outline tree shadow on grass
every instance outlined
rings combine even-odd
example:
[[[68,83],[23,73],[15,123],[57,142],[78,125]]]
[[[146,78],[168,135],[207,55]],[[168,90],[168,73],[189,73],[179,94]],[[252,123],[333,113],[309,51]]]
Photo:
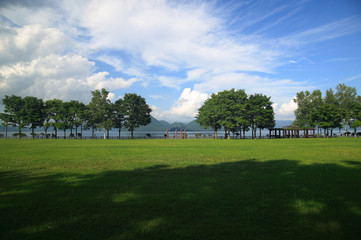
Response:
[[[249,160],[213,165],[190,166],[182,168],[170,168],[167,164],[129,171],[118,170],[86,175],[66,174],[41,175],[37,176],[22,174],[18,172],[2,172],[0,176],[1,196],[0,200],[1,208],[0,221],[1,239],[232,239],[358,239],[361,235],[361,170],[359,165],[345,166],[326,164],[302,165],[295,161],[285,160],[262,162]]]

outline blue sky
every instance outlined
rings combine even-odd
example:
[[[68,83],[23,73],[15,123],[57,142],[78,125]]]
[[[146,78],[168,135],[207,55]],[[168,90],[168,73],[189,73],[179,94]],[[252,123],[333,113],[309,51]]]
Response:
[[[247,94],[262,93],[272,98],[277,119],[294,119],[293,111],[296,107],[292,100],[299,91],[320,89],[324,92],[340,83],[355,87],[361,95],[361,4],[360,0],[274,1],[222,1],[108,0],[60,0],[49,1],[3,0],[0,4],[0,97],[13,94],[23,96],[29,95],[49,99],[78,100],[88,103],[91,97],[90,90],[105,88],[111,92],[110,99],[114,101],[127,93],[136,93],[144,97],[153,110],[152,115],[161,120],[187,122],[193,120],[197,110],[211,93],[233,88],[246,90]]]

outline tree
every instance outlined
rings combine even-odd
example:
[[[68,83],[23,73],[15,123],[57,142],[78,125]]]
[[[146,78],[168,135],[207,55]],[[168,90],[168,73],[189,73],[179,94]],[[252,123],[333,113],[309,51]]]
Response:
[[[296,119],[293,123],[295,126],[303,128],[311,127],[315,127],[315,123],[312,118],[312,114],[321,106],[322,102],[322,94],[320,90],[314,90],[311,95],[309,91],[297,93],[296,97],[294,100],[295,103],[297,103],[298,108],[294,111]]]
[[[111,129],[111,125],[109,122],[111,119],[110,114],[111,116],[111,103],[109,99],[108,98],[109,91],[103,88],[104,89],[99,90],[91,91],[92,97],[91,102],[88,104],[90,121],[94,127],[95,124],[98,128],[103,128],[104,132],[104,139],[108,138],[107,137],[106,134],[106,130],[110,127]]]
[[[85,117],[85,104],[82,103],[78,101],[73,100],[68,103],[70,104],[69,109],[70,115],[71,115],[69,124],[71,125],[71,131],[70,135],[72,136],[72,130],[74,126],[75,128],[75,135],[77,138],[78,134],[78,127],[82,125],[84,121]]]
[[[355,101],[351,106],[351,118],[350,127],[354,129],[354,133],[356,137],[357,134],[357,128],[360,127],[361,127],[361,101]],[[359,96],[358,98],[360,98]]]
[[[47,130],[51,125],[52,127],[53,125],[55,138],[57,138],[57,132],[58,126],[60,119],[59,115],[62,107],[63,101],[58,99],[53,99],[51,100],[47,100],[45,103],[45,111],[46,113],[44,126],[45,130],[46,133],[47,131]]]
[[[248,114],[252,129],[252,138],[256,138],[256,132],[257,128],[260,129],[260,138],[261,136],[261,130],[265,128],[269,128],[274,127],[274,112],[270,98],[265,95],[259,94],[253,94],[255,95],[250,95],[248,102]]]
[[[43,100],[35,97],[28,96],[23,99],[24,103],[24,106],[23,106],[26,110],[26,114],[25,119],[26,125],[29,125],[32,130],[32,136],[34,139],[35,135],[34,131],[36,127],[42,127],[46,118],[45,107]]]
[[[146,103],[145,99],[138,95],[134,94],[125,94],[123,102],[124,109],[124,113],[125,125],[131,133],[131,138],[134,138],[134,129],[137,128],[142,125],[148,125],[151,121],[151,119],[150,114],[152,110],[151,109]]]
[[[19,138],[20,137],[21,139],[22,135],[21,131],[27,124],[27,119],[26,121],[27,115],[26,108],[24,108],[24,100],[19,96],[11,95],[13,96],[8,96],[6,95],[4,99],[2,101],[5,107],[4,112],[10,116],[6,118],[12,122],[8,122],[13,125],[18,127]]]
[[[217,95],[212,93],[211,97],[206,100],[202,106],[198,109],[198,113],[196,117],[197,121],[202,127],[206,128],[210,127],[213,129],[214,133],[214,138],[216,139],[218,138],[217,134],[217,130],[221,128],[221,125],[219,124],[220,116],[217,110],[218,106],[217,105]]]
[[[66,139],[66,130],[68,129],[72,129],[72,115],[71,108],[72,106],[70,102],[62,102],[60,107],[57,112],[57,120],[58,120],[56,125],[58,129],[60,129],[64,131],[64,139]]]
[[[118,129],[118,137],[120,140],[121,133],[121,129],[123,126],[125,120],[124,117],[124,110],[123,101],[122,99],[118,99],[113,105],[113,126]]]
[[[335,95],[339,105],[343,122],[346,128],[346,136],[348,136],[348,126],[350,123],[351,115],[351,111],[352,105],[356,100],[357,93],[356,88],[352,87],[349,87],[344,84],[338,84],[336,88],[337,90]]]
[[[329,129],[331,129],[331,137],[332,135],[332,129],[340,126],[341,120],[341,115],[339,110],[335,105],[331,104],[322,104],[317,110],[313,112],[312,117],[312,118],[314,122],[318,122],[319,127],[324,129],[325,134],[328,138],[329,134]]]
[[[5,128],[5,138],[9,137],[8,136],[8,126],[9,126],[13,125],[11,123],[13,122],[11,118],[12,116],[10,114],[4,113],[0,113],[0,119],[2,124]]]

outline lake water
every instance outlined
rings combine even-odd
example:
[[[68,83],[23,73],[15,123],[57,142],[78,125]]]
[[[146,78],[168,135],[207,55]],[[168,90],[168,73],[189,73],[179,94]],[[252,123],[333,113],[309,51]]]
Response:
[[[166,131],[134,131],[134,138],[149,138],[150,135],[152,139],[153,138],[165,138]],[[200,137],[205,138],[213,138],[214,132],[212,131],[187,131],[187,138],[196,138]],[[111,130],[109,133],[110,138],[118,138],[118,130]],[[121,131],[121,138],[130,138],[130,131]],[[83,132],[83,137],[88,138],[92,137],[92,132],[88,130]],[[218,130],[217,134],[219,138],[224,138],[225,134],[224,130]],[[103,138],[103,131],[95,131],[96,138]],[[168,131],[168,135],[170,139],[175,139],[175,131]],[[261,131],[262,137],[267,137],[270,132],[266,129]],[[25,128],[23,132],[29,137],[31,136],[31,130]],[[63,138],[64,133],[63,131],[58,130],[58,138]],[[248,138],[252,136],[252,131],[246,132],[246,137]],[[339,130],[334,128],[333,134],[339,135]],[[14,132],[13,131],[9,131],[7,136],[11,137]],[[238,138],[240,137],[231,133],[231,138]],[[66,136],[69,137],[70,133],[70,129],[66,131]],[[41,131],[35,131],[35,133],[40,134],[45,132],[40,130]],[[181,132],[177,131],[177,138],[180,138],[180,133]],[[341,132],[343,134],[345,133],[345,129],[342,129]],[[259,130],[257,130],[257,139],[259,136]],[[53,134],[53,131],[48,131],[48,134]],[[361,132],[361,127],[356,131]],[[354,129],[348,130],[353,133]],[[75,130],[73,130],[73,134],[75,135]],[[80,130],[77,131],[80,133]],[[317,135],[317,128],[316,133]]]

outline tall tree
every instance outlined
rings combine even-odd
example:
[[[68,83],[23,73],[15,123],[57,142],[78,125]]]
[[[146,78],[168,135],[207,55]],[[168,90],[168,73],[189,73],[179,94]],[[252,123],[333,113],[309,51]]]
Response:
[[[25,107],[24,109],[24,101],[22,97],[13,95],[12,96],[8,96],[6,95],[4,99],[2,101],[5,107],[4,112],[8,114],[10,116],[8,120],[11,120],[11,124],[18,127],[18,132],[20,139],[22,136],[22,128],[24,128],[27,124],[27,119],[26,121],[27,115],[27,111]]]
[[[313,127],[316,125],[315,124],[312,120],[312,114],[321,106],[322,102],[322,94],[320,90],[315,90],[311,93],[308,91],[303,92],[303,91],[297,93],[296,97],[294,100],[295,103],[297,103],[297,108],[294,113],[296,118],[293,124],[299,127]]]
[[[5,128],[5,137],[7,140],[8,136],[8,126],[12,126],[11,122],[12,123],[13,122],[11,118],[12,116],[10,114],[4,113],[0,113],[0,117],[1,123]]]
[[[91,91],[92,97],[91,101],[88,105],[89,111],[90,111],[91,121],[99,127],[99,128],[103,128],[104,132],[104,139],[106,139],[107,138],[106,131],[109,126],[111,126],[111,124],[109,124],[111,112],[111,103],[109,99],[108,98],[109,91],[103,88],[104,89],[99,90]]]
[[[69,102],[62,102],[62,103],[59,110],[58,108],[57,117],[57,128],[63,130],[64,134],[64,139],[66,139],[66,130],[68,129],[72,129],[73,125],[72,126],[72,121],[73,117],[71,107],[72,109],[72,104]]]
[[[60,119],[60,112],[62,107],[63,101],[58,99],[54,99],[50,100],[47,100],[45,103],[45,108],[46,116],[44,126],[46,132],[51,125],[54,129],[54,133],[56,139],[58,136],[57,132],[58,126]]]
[[[357,128],[360,127],[361,127],[361,101],[357,100],[351,106],[351,116],[350,127],[354,129],[354,133],[356,137],[357,135]],[[361,98],[359,95],[358,98],[359,99],[361,100]]]
[[[313,121],[318,123],[319,127],[324,129],[325,135],[325,136],[329,137],[329,129],[331,129],[331,137],[332,135],[333,128],[336,128],[340,126],[341,120],[341,115],[339,110],[335,105],[331,104],[323,104],[315,111],[312,114]]]
[[[146,102],[145,99],[140,96],[136,94],[125,94],[123,102],[124,110],[125,125],[131,133],[131,138],[134,138],[134,129],[137,128],[142,125],[148,125],[151,121],[151,119],[150,114],[152,110]]]
[[[28,96],[23,99],[24,103],[24,107],[26,110],[26,115],[25,120],[26,118],[26,124],[29,125],[32,130],[32,136],[34,139],[35,135],[34,131],[36,127],[42,127],[46,118],[45,107],[43,100],[35,97]]]
[[[252,129],[252,137],[256,139],[256,132],[257,128],[260,129],[260,138],[261,136],[261,130],[265,128],[269,128],[274,127],[274,112],[270,98],[265,95],[259,94],[253,94],[255,95],[250,95],[248,103],[249,103],[248,114],[249,116]]]
[[[198,109],[198,113],[196,117],[197,121],[202,127],[206,128],[210,127],[213,129],[214,133],[214,138],[216,139],[218,138],[217,134],[217,130],[221,128],[221,127],[220,123],[219,125],[220,115],[218,111],[217,100],[218,95],[216,94],[212,94],[211,97],[206,100],[202,106]]]
[[[77,138],[78,134],[78,127],[81,126],[82,126],[85,116],[83,115],[85,115],[84,110],[85,112],[85,104],[82,103],[78,101],[73,100],[68,103],[70,104],[69,111],[71,116],[70,119],[71,131],[70,135],[72,135],[72,130],[74,126],[75,128],[75,135]]]
[[[113,126],[118,129],[118,137],[120,140],[121,132],[121,128],[123,127],[125,119],[124,118],[124,110],[123,101],[122,99],[118,99],[113,105]]]
[[[348,136],[348,125],[350,124],[352,103],[353,104],[356,100],[357,96],[357,93],[356,88],[347,86],[344,84],[338,84],[336,88],[337,90],[335,95],[339,105],[343,122],[346,128],[346,136]]]

